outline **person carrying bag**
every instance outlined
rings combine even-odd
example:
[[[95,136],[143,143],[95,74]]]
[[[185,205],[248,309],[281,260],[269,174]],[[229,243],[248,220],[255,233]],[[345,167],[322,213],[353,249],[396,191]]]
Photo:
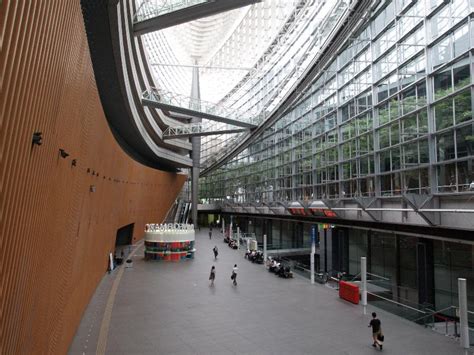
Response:
[[[377,317],[376,313],[374,311],[372,314],[373,319],[369,323],[368,327],[372,327],[372,334],[373,342],[372,346],[376,348],[378,344],[380,348],[381,351],[383,347],[384,336],[382,332],[381,326],[381,322]]]

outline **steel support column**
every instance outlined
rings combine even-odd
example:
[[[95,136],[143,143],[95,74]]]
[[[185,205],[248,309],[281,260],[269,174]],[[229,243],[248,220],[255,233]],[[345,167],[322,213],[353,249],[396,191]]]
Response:
[[[200,160],[201,140],[201,136],[194,136],[191,138],[192,148],[192,158],[191,185],[192,220],[195,226],[199,225],[198,224],[197,209],[198,205],[199,187]],[[192,80],[191,97],[200,100],[199,67],[194,67],[193,70]],[[194,117],[192,120],[192,123],[201,123],[201,118]],[[197,59],[195,59],[195,64],[197,64]],[[197,108],[192,108],[193,109],[199,109]]]

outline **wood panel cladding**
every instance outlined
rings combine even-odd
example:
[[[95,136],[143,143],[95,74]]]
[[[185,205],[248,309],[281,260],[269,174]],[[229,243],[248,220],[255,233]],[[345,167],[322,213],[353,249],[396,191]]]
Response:
[[[95,83],[79,0],[34,1],[26,0],[7,0],[2,3],[0,24],[2,39],[0,62],[1,87],[0,112],[0,354],[65,354],[86,306],[107,267],[108,253],[113,251],[117,228],[135,222],[134,240],[142,238],[145,223],[161,221],[183,185],[186,176],[152,170],[131,160],[116,143],[106,122]],[[33,132],[42,132],[42,145],[32,145]],[[69,155],[63,158],[60,154],[60,148]]]

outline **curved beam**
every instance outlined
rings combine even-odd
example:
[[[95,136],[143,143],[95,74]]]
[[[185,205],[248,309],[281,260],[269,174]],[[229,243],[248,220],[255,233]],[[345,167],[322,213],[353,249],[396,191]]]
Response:
[[[133,78],[144,74],[137,70],[135,59],[136,50],[127,38],[127,27],[131,22],[130,14],[127,10],[128,0],[113,1],[101,0],[93,1],[81,0],[84,20],[95,77],[101,101],[107,121],[115,138],[124,151],[133,159],[147,166],[157,169],[169,171],[175,171],[179,168],[191,166],[191,160],[186,155],[186,151],[179,147],[182,152],[174,151],[166,147],[172,147],[171,140],[167,145],[163,142],[161,128],[151,125],[152,116],[148,117],[140,103],[140,97],[136,93],[137,84]]]

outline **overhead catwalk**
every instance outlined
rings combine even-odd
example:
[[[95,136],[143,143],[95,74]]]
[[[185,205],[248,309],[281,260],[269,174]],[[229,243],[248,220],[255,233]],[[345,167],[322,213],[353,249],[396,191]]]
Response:
[[[163,3],[158,1],[144,1],[138,8],[134,18],[134,35],[142,35],[151,32],[174,26],[199,19],[253,4],[263,0],[217,0],[213,1],[197,0],[189,0],[187,1],[173,2],[163,5]]]
[[[142,93],[142,104],[172,112],[180,113],[191,116],[210,120],[244,128],[255,128],[260,120],[260,116],[242,119],[242,114],[238,111],[219,105],[202,100],[196,99],[183,95],[155,88],[150,88]]]

